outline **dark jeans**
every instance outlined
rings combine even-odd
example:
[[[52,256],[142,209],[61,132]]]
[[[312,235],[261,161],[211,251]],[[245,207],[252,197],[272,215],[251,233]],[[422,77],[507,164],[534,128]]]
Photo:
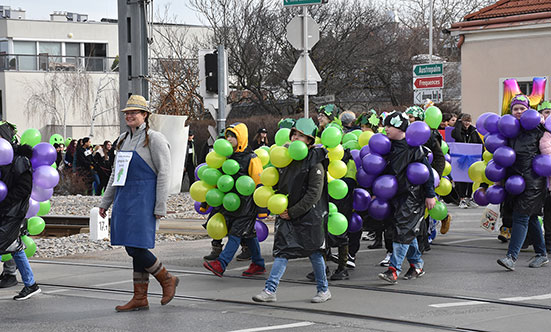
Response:
[[[545,245],[540,224],[536,215],[531,216],[514,212],[513,213],[512,217],[513,223],[511,237],[508,248],[507,255],[512,257],[515,261],[518,257],[518,255],[525,240],[528,232],[529,232],[532,239],[535,252],[540,255],[546,255]]]
[[[548,253],[551,253],[551,193],[547,191],[547,194],[544,206],[544,215],[543,219],[544,227],[544,237],[545,241],[546,249]]]
[[[360,231],[352,233],[348,233],[349,241],[349,254],[354,258],[356,254],[359,250],[360,246],[360,242],[362,234],[362,233],[361,229]]]
[[[147,272],[146,269],[154,265],[157,259],[156,256],[147,249],[142,248],[128,247],[124,247],[129,256],[133,257],[133,268],[134,272]]]
[[[472,196],[472,183],[462,182],[455,182],[455,186],[460,199],[467,198],[471,198]]]

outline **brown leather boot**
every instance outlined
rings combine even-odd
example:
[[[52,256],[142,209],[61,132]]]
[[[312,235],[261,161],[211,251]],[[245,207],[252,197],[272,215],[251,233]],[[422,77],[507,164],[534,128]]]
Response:
[[[152,274],[157,280],[161,284],[163,293],[161,301],[161,305],[165,305],[169,303],[173,299],[175,295],[175,290],[179,283],[179,278],[174,276],[169,273],[159,260],[157,260],[154,265],[149,268],[145,269]]]
[[[124,305],[120,306],[116,306],[115,309],[118,312],[122,312],[144,310],[149,310],[147,295],[149,280],[149,273],[134,272],[134,296],[129,302]]]

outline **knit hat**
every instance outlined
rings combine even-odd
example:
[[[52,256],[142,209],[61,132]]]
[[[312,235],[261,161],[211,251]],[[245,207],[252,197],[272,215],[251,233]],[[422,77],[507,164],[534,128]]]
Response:
[[[538,105],[537,110],[538,111],[542,111],[546,109],[551,109],[551,102],[549,101],[543,101]]]
[[[510,109],[512,110],[513,106],[519,104],[525,106],[528,110],[530,107],[530,102],[527,96],[520,94],[512,98],[510,105]]]
[[[411,106],[406,109],[405,112],[408,116],[411,115],[415,118],[420,121],[424,121],[425,116],[424,111],[421,107],[417,106]]]
[[[404,113],[397,111],[393,111],[386,116],[384,120],[384,126],[394,127],[404,132],[406,131],[409,124],[409,118]]]
[[[355,122],[356,118],[356,114],[350,111],[346,111],[342,113],[341,113],[339,117],[341,121],[341,123],[346,124],[352,124]]]

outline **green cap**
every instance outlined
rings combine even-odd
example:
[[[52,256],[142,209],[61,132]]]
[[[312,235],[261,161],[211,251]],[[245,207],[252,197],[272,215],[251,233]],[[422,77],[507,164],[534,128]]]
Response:
[[[547,109],[551,109],[551,102],[549,101],[542,101],[539,105],[538,104],[537,111],[541,111]]]
[[[424,111],[421,107],[417,106],[410,106],[412,107],[408,107],[405,111],[405,114],[410,115],[411,115],[417,119],[418,120],[423,121],[425,116]]]
[[[335,119],[336,118],[338,113],[338,109],[336,105],[334,104],[328,104],[320,107],[318,112],[326,115],[331,121]]]
[[[286,128],[290,129],[294,126],[295,122],[295,120],[290,118],[285,118],[287,119],[283,119],[278,122],[278,129]]]

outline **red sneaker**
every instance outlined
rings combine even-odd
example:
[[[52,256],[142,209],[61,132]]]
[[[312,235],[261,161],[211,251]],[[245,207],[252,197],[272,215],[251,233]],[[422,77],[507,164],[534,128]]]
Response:
[[[224,270],[218,260],[216,260],[212,261],[204,262],[203,265],[204,267],[214,273],[216,276],[221,277],[223,276]]]
[[[264,274],[266,271],[265,267],[263,266],[258,265],[254,263],[251,263],[248,269],[243,272],[242,275],[243,276],[250,276]]]

